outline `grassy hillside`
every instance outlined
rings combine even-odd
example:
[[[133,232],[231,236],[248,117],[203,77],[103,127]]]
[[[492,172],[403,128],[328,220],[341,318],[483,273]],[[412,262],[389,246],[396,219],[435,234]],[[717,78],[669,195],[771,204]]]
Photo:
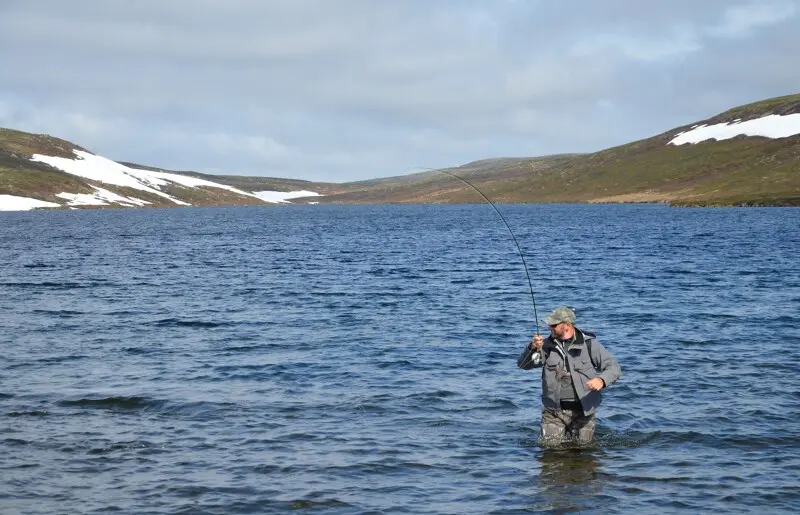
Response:
[[[338,192],[345,189],[341,184],[313,182],[304,180],[254,176],[218,175],[207,174],[190,171],[177,171],[120,161],[120,163],[130,167],[148,170],[180,174],[234,187],[246,191],[290,191],[307,190],[325,194]]]
[[[97,186],[124,196],[129,196],[149,202],[153,207],[173,207],[177,204],[161,196],[134,188],[115,186],[96,181],[92,181],[63,172],[44,163],[31,161],[33,154],[75,159],[74,150],[86,150],[67,141],[45,135],[33,134],[10,129],[0,129],[0,194],[12,195],[65,204],[66,200],[56,197],[58,193],[93,194]],[[264,205],[264,201],[218,188],[206,187],[186,187],[179,184],[170,184],[162,187],[161,191],[184,202],[197,206],[232,205]],[[286,185],[297,181],[271,180],[260,178],[253,183],[265,186],[276,182]],[[219,181],[213,176],[205,176],[201,174],[185,173],[189,175],[228,185],[226,181]],[[139,168],[170,173],[174,172],[152,167],[131,165]],[[112,204],[106,207],[121,207]]]
[[[30,161],[32,154],[43,154],[61,157],[73,157],[73,149],[83,150],[82,148],[64,140],[44,135],[38,135],[10,129],[0,128],[0,194],[28,197],[51,201],[57,200],[55,194],[66,191],[77,193],[89,193],[93,190],[81,179],[54,169],[44,164]]]
[[[741,136],[721,141],[710,140],[695,144],[671,145],[672,139],[700,124],[709,125],[757,119],[772,114],[787,115],[800,113],[800,93],[762,101],[734,108],[707,119],[682,126],[653,137],[590,154],[568,154],[529,158],[497,158],[481,160],[445,170],[467,179],[495,202],[666,202],[675,205],[800,205],[800,135],[775,139]],[[314,191],[325,196],[297,199],[292,202],[351,203],[473,203],[483,201],[470,187],[440,171],[429,171],[408,175],[339,184],[277,178],[210,175],[193,172],[177,172],[135,164],[122,163],[133,167],[191,176],[249,191]],[[30,160],[32,153],[73,158],[73,151],[83,148],[61,139],[0,128],[0,193],[58,202],[57,192],[92,193],[96,184]],[[161,191],[194,205],[238,205],[263,204],[260,200],[218,188],[186,187],[173,183]],[[147,200],[155,206],[175,206],[162,197],[133,189],[111,188],[118,193]]]
[[[683,205],[748,204],[800,205],[800,136],[776,139],[743,136],[721,141],[710,140],[696,144],[670,145],[669,141],[698,123],[706,125],[759,118],[771,114],[800,114],[800,95],[792,95],[739,107],[705,120],[677,128],[655,137],[577,158],[554,168],[537,181],[511,181],[507,191],[518,190],[517,199],[547,196],[562,200],[572,197],[582,201],[660,201]],[[566,184],[570,190],[565,194],[553,193],[558,184]]]
[[[576,155],[558,155],[533,158],[494,159],[478,161],[457,167],[429,171],[403,176],[348,183],[341,185],[345,191],[317,199],[324,203],[475,203],[482,202],[481,197],[466,184],[442,172],[449,172],[470,182],[494,200],[507,201],[511,199],[498,197],[504,183],[518,179],[533,180],[544,171],[571,160]]]
[[[754,119],[773,114],[786,115],[800,113],[800,95],[789,95],[735,108],[703,121],[691,123],[654,137],[591,154],[556,156],[529,159],[481,161],[449,170],[468,179],[494,201],[514,203],[529,202],[666,202],[677,205],[800,205],[800,136],[776,139],[743,136],[721,141],[712,140],[696,144],[674,145],[668,144],[674,137],[698,124],[713,124]],[[320,199],[329,202],[466,202],[480,200],[469,188],[440,173],[427,173],[410,182],[403,178],[384,179],[378,182],[350,183],[351,192]]]

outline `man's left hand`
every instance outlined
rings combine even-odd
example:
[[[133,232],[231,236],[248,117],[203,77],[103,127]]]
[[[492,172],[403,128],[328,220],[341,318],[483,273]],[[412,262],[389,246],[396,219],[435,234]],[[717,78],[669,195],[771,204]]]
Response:
[[[603,379],[599,377],[595,377],[587,382],[587,385],[589,389],[596,391],[598,391],[605,387],[605,383]]]

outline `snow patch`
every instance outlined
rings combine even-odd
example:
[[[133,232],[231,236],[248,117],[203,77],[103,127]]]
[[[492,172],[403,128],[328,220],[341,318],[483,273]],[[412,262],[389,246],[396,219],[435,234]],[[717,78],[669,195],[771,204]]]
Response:
[[[679,134],[668,143],[675,145],[680,145],[688,143],[694,144],[711,139],[720,141],[733,138],[740,135],[749,136],[759,136],[776,139],[788,137],[800,134],[800,113],[783,116],[779,115],[770,115],[760,118],[742,122],[738,120],[731,123],[723,123],[711,125],[703,125],[695,126],[690,130]]]
[[[254,192],[254,195],[266,202],[275,203],[287,203],[291,199],[303,197],[310,197],[321,196],[320,194],[312,191],[304,190],[300,190],[296,191],[287,192],[269,191],[260,191]]]
[[[244,196],[257,197],[253,194],[230,186],[192,177],[169,173],[146,170],[129,167],[103,157],[79,150],[74,150],[77,159],[72,159],[34,154],[30,160],[46,163],[67,173],[90,180],[118,186],[127,187],[151,193],[167,199],[174,203],[187,206],[192,205],[179,200],[163,192],[159,188],[172,184],[176,184],[187,187],[211,187],[227,190]],[[128,202],[137,204],[129,198]]]
[[[126,207],[137,206],[143,206],[151,203],[134,197],[124,197],[113,192],[101,188],[95,187],[95,194],[82,194],[62,193],[55,195],[68,201],[68,206],[98,206],[107,205],[110,203],[116,203]]]
[[[61,207],[60,204],[38,200],[31,198],[8,195],[0,195],[0,211],[25,211],[38,208],[42,208]]]

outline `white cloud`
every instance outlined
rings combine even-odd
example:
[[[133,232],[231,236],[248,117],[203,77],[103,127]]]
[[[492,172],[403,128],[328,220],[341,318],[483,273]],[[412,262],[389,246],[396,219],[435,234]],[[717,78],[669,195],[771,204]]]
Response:
[[[782,22],[793,17],[797,12],[794,4],[786,2],[776,3],[755,3],[730,7],[725,11],[723,22],[709,30],[710,35],[721,37],[740,37],[752,34],[753,30]]]
[[[266,161],[285,155],[288,150],[285,146],[268,137],[219,133],[211,133],[202,137],[209,145],[211,149],[221,155],[226,156],[241,153],[245,153]]]
[[[682,57],[702,50],[702,44],[693,29],[686,27],[672,29],[671,34],[661,35],[637,35],[620,33],[616,34],[604,34],[591,37],[576,43],[573,48],[573,53],[582,57],[595,56],[610,53],[618,54],[634,61],[650,62],[667,61]]]
[[[172,169],[336,180],[363,179],[423,166],[451,165],[491,155],[530,155],[595,150],[672,128],[740,103],[796,91],[800,70],[794,65],[800,36],[787,20],[796,12],[789,2],[733,5],[726,0],[675,0],[666,4],[629,0],[542,2],[419,0],[297,0],[290,2],[274,0],[141,0],[130,2],[37,0],[5,3],[0,14],[0,66],[15,73],[0,75],[0,125],[56,135],[111,158]],[[605,101],[615,109],[597,108]]]

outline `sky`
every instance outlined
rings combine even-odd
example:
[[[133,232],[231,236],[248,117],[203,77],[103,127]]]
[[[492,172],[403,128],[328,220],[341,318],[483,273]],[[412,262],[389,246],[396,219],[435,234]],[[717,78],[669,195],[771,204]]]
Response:
[[[800,0],[672,0],[666,3],[637,0],[95,0],[0,0],[0,126],[61,137],[107,158],[175,170],[341,182],[400,175],[488,158],[536,156],[569,152],[591,152],[658,134],[711,116],[741,104],[800,91]]]

